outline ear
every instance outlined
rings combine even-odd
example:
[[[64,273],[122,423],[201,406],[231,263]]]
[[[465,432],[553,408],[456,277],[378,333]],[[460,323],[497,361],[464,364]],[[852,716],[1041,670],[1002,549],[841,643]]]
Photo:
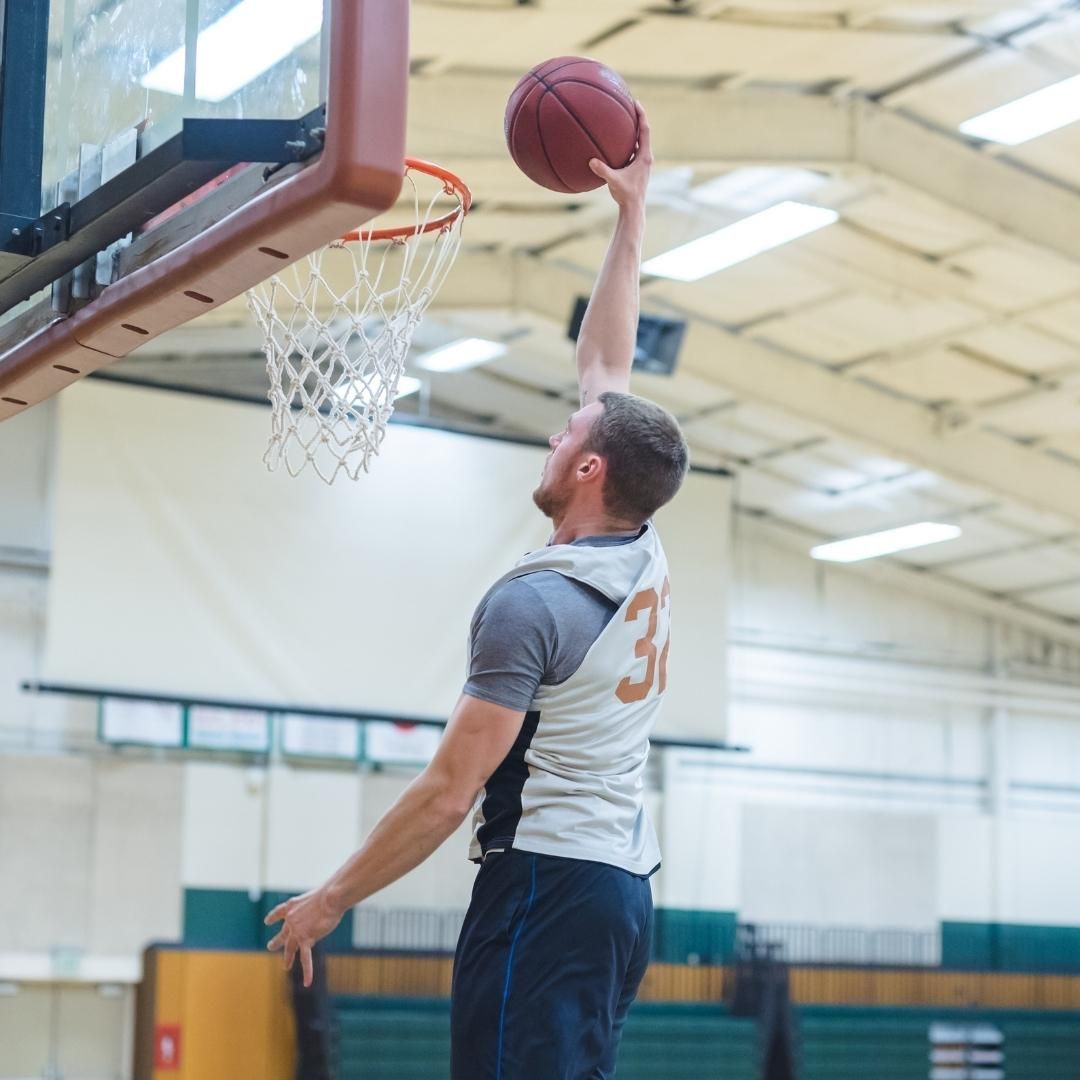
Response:
[[[606,463],[603,457],[594,453],[589,453],[582,457],[577,467],[576,478],[579,482],[586,483],[602,482],[606,467]]]

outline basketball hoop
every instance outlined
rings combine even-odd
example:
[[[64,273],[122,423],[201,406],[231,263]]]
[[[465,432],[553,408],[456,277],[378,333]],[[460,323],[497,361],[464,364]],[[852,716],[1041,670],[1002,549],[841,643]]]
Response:
[[[354,480],[369,468],[385,436],[414,331],[452,267],[460,247],[462,224],[471,204],[471,192],[459,177],[436,165],[410,157],[406,160],[404,196],[412,196],[414,215],[412,224],[352,231],[247,292],[249,305],[264,335],[272,412],[270,441],[263,459],[272,472],[282,463],[293,477],[309,465],[329,484],[343,471]]]

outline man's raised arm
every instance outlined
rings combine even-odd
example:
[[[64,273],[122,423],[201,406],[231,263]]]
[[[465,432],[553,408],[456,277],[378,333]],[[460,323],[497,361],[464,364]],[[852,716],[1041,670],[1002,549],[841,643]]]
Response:
[[[625,169],[613,170],[596,158],[590,164],[591,169],[606,182],[619,209],[616,227],[581,326],[577,346],[577,366],[582,407],[596,400],[605,391],[627,392],[635,349],[639,310],[639,278],[645,219],[646,191],[652,164],[649,127],[643,110],[638,103],[639,143],[634,160]]]

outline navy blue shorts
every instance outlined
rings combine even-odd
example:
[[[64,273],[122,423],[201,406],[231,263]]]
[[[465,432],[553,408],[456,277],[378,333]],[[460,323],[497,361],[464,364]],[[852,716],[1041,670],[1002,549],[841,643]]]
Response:
[[[489,854],[479,870],[455,957],[451,1011],[451,1080],[605,1080],[613,1075],[623,1023],[649,962],[652,931],[652,901],[649,880],[608,865],[514,850]]]

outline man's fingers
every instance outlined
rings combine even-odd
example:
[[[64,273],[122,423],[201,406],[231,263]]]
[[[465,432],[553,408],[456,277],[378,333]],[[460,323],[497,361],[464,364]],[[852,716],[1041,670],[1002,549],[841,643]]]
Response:
[[[280,921],[285,918],[288,902],[286,901],[275,906],[266,916],[263,923],[268,926],[272,924]]]
[[[284,956],[284,967],[286,971],[291,970],[297,954],[297,947],[294,942],[289,941],[286,946]]]
[[[267,943],[267,949],[271,951],[275,951],[281,948],[286,932],[284,928]]]
[[[594,158],[589,161],[589,168],[598,176],[606,182],[610,182],[615,172],[605,163],[599,159]]]
[[[303,945],[300,950],[300,954],[303,979],[303,986],[306,988],[311,986],[313,981],[313,967],[312,950],[309,945]]]
[[[643,106],[636,100],[635,105],[638,123],[638,157],[651,157],[651,130]]]

